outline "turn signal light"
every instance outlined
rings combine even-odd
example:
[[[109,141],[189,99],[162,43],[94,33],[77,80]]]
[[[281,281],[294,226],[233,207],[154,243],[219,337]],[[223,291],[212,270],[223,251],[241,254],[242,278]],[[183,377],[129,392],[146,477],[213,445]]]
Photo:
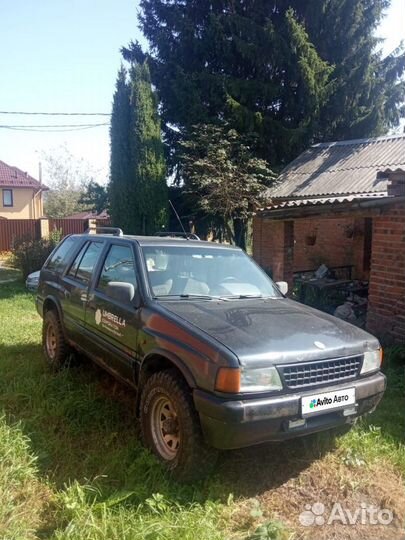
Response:
[[[229,393],[239,393],[241,384],[241,374],[239,369],[235,368],[227,368],[223,367],[218,369],[216,381],[215,390],[222,392]]]

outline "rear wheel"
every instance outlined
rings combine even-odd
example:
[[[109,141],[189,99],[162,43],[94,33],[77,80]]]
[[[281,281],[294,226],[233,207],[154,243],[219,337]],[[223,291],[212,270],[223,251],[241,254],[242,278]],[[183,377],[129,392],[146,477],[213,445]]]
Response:
[[[46,312],[43,322],[42,340],[44,355],[48,365],[55,370],[59,369],[67,364],[69,351],[69,348],[64,336],[60,320],[56,312],[52,310]]]
[[[206,475],[215,464],[217,452],[213,449],[208,447],[204,442],[198,417],[194,407],[188,386],[177,374],[175,370],[168,370],[153,374],[147,381],[141,395],[140,414],[142,437],[145,445],[162,461],[178,480],[185,481],[191,481]]]

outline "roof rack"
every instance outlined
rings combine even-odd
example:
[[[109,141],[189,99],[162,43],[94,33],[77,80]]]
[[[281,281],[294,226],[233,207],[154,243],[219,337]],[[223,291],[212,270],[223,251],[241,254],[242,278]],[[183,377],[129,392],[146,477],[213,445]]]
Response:
[[[163,231],[165,232],[157,232],[153,235],[159,237],[171,237],[175,238],[178,237],[188,239],[196,240],[200,240],[200,239],[197,235],[193,233],[175,232],[169,232]]]
[[[110,234],[114,236],[123,236],[123,232],[121,228],[115,227],[97,227],[95,228],[88,228],[85,232],[85,234],[89,234],[94,233],[99,234]]]

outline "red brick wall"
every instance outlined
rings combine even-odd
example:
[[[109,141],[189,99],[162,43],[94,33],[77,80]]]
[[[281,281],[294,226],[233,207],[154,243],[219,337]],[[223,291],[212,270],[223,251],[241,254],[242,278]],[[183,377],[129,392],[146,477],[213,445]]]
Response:
[[[309,270],[316,268],[323,263],[329,266],[339,266],[355,264],[354,249],[354,235],[348,238],[348,234],[354,231],[354,218],[348,218],[328,219],[318,220],[306,219],[299,219],[294,222],[294,235],[295,239],[294,250],[294,271]],[[314,245],[308,245],[308,239],[314,232],[316,235],[316,240]]]
[[[293,222],[287,221],[283,221],[265,220],[255,216],[253,223],[253,258],[267,271],[271,270],[274,280],[285,280],[292,284],[293,264]]]
[[[322,262],[330,266],[337,266],[349,264],[355,265],[355,277],[363,279],[369,278],[370,283],[367,328],[386,342],[405,343],[405,204],[398,204],[382,207],[382,214],[372,216],[371,265],[370,272],[365,265],[365,218],[360,218],[309,220],[302,219],[294,221],[294,233],[295,239],[294,250],[291,249],[292,222],[273,221],[256,217],[253,224],[253,257],[264,269],[272,269],[274,278],[278,280],[290,279],[292,267],[296,270],[312,269]],[[312,246],[308,246],[305,238],[317,228],[316,243]],[[353,238],[348,238],[345,232],[348,225],[354,226]]]
[[[342,218],[332,219],[326,218],[324,219],[299,219],[294,221],[294,232],[293,271],[299,271],[316,269],[322,262],[328,266],[336,266],[353,265],[358,269],[357,273],[359,278],[367,278],[362,274],[364,227],[364,219]],[[284,233],[283,222],[255,217],[253,225],[253,257],[265,268],[274,268],[274,256],[280,251]],[[316,233],[315,245],[309,245],[308,237]],[[347,234],[353,232],[352,236]]]
[[[372,255],[370,277],[369,302],[367,325],[368,329],[380,337],[386,342],[394,342],[405,343],[405,204],[384,207],[383,215],[374,218],[373,225]]]

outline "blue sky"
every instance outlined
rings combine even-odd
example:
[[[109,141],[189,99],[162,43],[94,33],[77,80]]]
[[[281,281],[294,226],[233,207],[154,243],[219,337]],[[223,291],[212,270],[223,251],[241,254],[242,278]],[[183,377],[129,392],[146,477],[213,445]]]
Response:
[[[1,0],[0,14],[2,23],[0,38],[1,53],[0,58],[0,111],[110,112],[116,75],[120,62],[119,48],[132,40],[143,39],[137,27],[138,2],[134,0]],[[104,182],[108,174],[109,152],[108,126],[70,133],[52,133],[22,132],[0,129],[0,159],[11,165],[15,165],[37,177],[41,152],[46,152],[65,144],[74,155],[87,161],[99,172],[98,179]],[[390,10],[378,34],[385,38],[384,51],[391,52],[405,36],[405,0],[393,0]],[[107,121],[101,117],[42,117],[0,115],[0,124],[66,124]]]

